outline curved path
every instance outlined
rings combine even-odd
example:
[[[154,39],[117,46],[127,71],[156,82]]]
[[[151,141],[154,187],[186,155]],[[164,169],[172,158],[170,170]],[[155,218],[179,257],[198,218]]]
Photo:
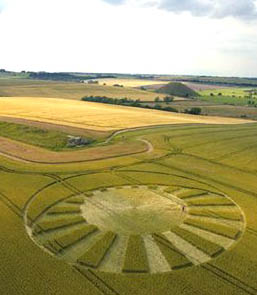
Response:
[[[50,164],[67,164],[80,163],[92,161],[100,160],[131,155],[148,152],[149,153],[153,151],[153,147],[151,143],[144,139],[139,138],[132,142],[123,142],[105,146],[98,146],[85,149],[77,151],[65,152],[56,152],[50,151],[37,147],[19,142],[9,139],[0,137],[0,155],[1,155],[13,160],[18,161],[25,163]]]

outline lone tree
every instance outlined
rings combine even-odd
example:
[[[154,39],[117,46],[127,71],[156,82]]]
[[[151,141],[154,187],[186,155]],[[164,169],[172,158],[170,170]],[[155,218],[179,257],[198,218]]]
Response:
[[[163,101],[167,103],[171,102],[175,99],[174,98],[173,96],[168,96],[164,97]]]

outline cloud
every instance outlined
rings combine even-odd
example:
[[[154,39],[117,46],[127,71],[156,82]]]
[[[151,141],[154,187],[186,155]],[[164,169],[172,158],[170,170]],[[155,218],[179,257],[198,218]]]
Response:
[[[4,0],[0,0],[0,13],[2,11],[5,5]]]
[[[124,0],[104,0],[104,2],[106,2],[110,4],[117,5],[123,4],[124,2]]]
[[[257,19],[257,0],[192,0],[136,0],[138,1],[130,0],[103,0],[106,2],[112,4],[122,4],[126,3],[128,4],[137,2],[139,6],[152,6],[157,7],[160,9],[170,11],[175,13],[179,13],[188,12],[195,16],[205,16],[220,19],[220,18],[233,17],[239,19],[249,20]]]
[[[219,18],[232,17],[244,19],[252,19],[257,17],[257,11],[256,0],[225,0],[227,1],[221,0],[160,0],[159,8],[179,13],[182,12],[189,12],[193,15],[198,16],[207,16],[215,18]]]

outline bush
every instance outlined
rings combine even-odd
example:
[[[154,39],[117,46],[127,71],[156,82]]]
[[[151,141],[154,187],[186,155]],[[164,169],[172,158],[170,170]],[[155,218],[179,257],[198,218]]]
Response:
[[[159,104],[155,104],[154,107],[154,109],[158,109],[158,110],[162,109],[162,106]]]
[[[196,115],[200,115],[202,110],[200,110],[202,109],[198,107],[194,107],[190,109],[187,109],[186,108],[185,113],[190,114]]]
[[[178,110],[172,107],[166,107],[162,109],[169,112],[176,112],[177,114]]]
[[[174,101],[174,97],[172,96],[168,96],[164,97],[163,101],[167,103],[172,102]]]

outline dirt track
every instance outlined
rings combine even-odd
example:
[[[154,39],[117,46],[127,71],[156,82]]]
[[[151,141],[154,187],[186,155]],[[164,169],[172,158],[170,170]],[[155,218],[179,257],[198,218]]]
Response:
[[[67,152],[55,152],[46,150],[41,148],[26,144],[6,138],[0,137],[0,155],[5,156],[14,160],[30,163],[49,164],[63,164],[84,162],[112,158],[122,156],[135,154],[139,153],[148,152],[150,148],[150,144],[145,142],[144,140],[138,140],[133,142],[129,142],[117,143],[112,145],[95,147],[90,148],[82,150]]]

